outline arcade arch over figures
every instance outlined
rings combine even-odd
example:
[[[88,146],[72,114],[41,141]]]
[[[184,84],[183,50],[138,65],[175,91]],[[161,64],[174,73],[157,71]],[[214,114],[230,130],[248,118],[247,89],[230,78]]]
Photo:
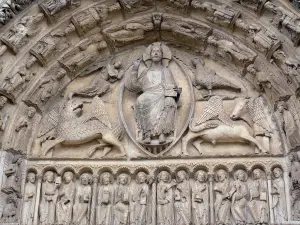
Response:
[[[202,224],[235,225],[300,224],[300,68],[299,31],[300,11],[287,0],[64,0],[1,0],[0,6],[0,224],[41,225],[195,225]]]

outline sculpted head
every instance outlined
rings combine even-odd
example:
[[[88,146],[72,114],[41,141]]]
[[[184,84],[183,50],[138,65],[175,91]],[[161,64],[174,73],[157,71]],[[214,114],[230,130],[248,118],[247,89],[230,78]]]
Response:
[[[240,169],[236,171],[234,175],[235,180],[244,181],[248,180],[247,179],[247,175],[246,171],[245,171],[241,169]]]
[[[34,114],[35,116],[36,110],[34,107],[29,107],[28,110],[28,116],[29,118],[33,118]]]
[[[113,63],[115,69],[120,69],[122,65],[122,62],[119,60]]]
[[[195,174],[195,180],[201,182],[199,183],[203,183],[206,182],[207,178],[207,173],[203,170],[198,170]]]
[[[137,175],[137,178],[136,179],[137,183],[141,184],[146,182],[147,180],[147,174],[146,173],[141,171],[141,173],[140,171]]]
[[[46,182],[50,183],[54,182],[54,172],[50,171],[47,171],[44,175],[44,181],[48,181]]]
[[[275,111],[281,112],[281,113],[288,109],[287,103],[284,101],[278,101],[277,103],[276,101],[275,107]]]
[[[222,182],[225,181],[228,177],[228,173],[223,169],[219,169],[216,173],[216,179],[218,182]]]
[[[27,174],[27,181],[31,183],[35,183],[36,177],[34,173],[32,172],[31,172]]]
[[[178,182],[183,182],[183,181],[188,179],[188,176],[186,172],[187,171],[181,170],[177,172],[177,176],[176,177]]]
[[[105,172],[101,174],[100,179],[100,184],[104,185],[108,185],[112,183],[113,179],[112,174],[109,172]]]
[[[262,178],[263,174],[263,171],[262,170],[257,168],[258,169],[254,169],[252,173],[253,175],[253,179],[256,180]]]
[[[69,183],[73,180],[74,176],[73,172],[69,171],[68,171],[64,173],[63,178],[64,182],[68,184]]]
[[[59,79],[59,80],[63,78],[66,74],[66,70],[62,68],[59,68],[57,72],[57,79]]]
[[[129,175],[126,173],[121,173],[118,177],[118,183],[122,185],[128,185],[130,180],[129,179]]]
[[[169,183],[171,180],[171,174],[170,176],[169,172],[165,171],[161,171],[158,175],[158,179],[159,183],[161,181],[165,183]]]
[[[273,169],[273,175],[275,178],[279,178],[282,177],[282,169],[278,167],[277,167]]]
[[[6,103],[7,102],[7,98],[4,96],[0,96],[0,109],[2,109]]]
[[[91,184],[92,182],[92,178],[91,174],[87,173],[83,173],[80,177],[80,180],[81,184],[85,186]]]
[[[157,43],[153,44],[151,52],[151,58],[153,62],[160,62],[162,60],[163,54],[160,44],[160,43],[155,44]]]

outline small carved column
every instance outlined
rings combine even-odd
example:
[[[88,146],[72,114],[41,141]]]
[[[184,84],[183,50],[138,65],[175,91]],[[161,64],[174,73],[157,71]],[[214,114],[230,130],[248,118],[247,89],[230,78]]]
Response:
[[[3,174],[4,168],[5,160],[7,153],[6,151],[0,151],[0,188],[1,190],[1,186],[4,178],[3,177],[3,176],[4,172]]]
[[[285,167],[284,172],[284,179],[285,189],[286,201],[287,207],[288,221],[292,221],[291,203],[290,187],[289,182],[289,172],[285,170],[287,169]]]
[[[270,221],[272,225],[274,222],[274,213],[272,207],[273,203],[272,194],[271,196],[272,188],[272,179],[271,172],[269,171],[267,171],[267,182],[268,188],[269,208]]]
[[[209,173],[208,175],[209,183],[209,194],[210,210],[210,218],[211,224],[215,224],[214,209],[214,198],[213,185],[214,175],[213,173]]]
[[[91,209],[90,221],[90,225],[94,225],[95,223],[95,219],[96,211],[95,213],[96,207],[97,195],[98,179],[98,175],[93,175],[93,187]]]
[[[157,196],[156,193],[156,189],[157,185],[155,181],[152,184],[152,203],[151,207],[152,211],[152,219],[151,224],[154,225],[156,224],[156,212],[157,214],[156,209],[157,208],[156,205]]]
[[[41,191],[42,177],[44,177],[40,174],[37,174],[37,180],[38,178],[37,187],[36,198],[34,210],[34,218],[33,225],[38,225],[38,214],[39,210],[40,198]]]

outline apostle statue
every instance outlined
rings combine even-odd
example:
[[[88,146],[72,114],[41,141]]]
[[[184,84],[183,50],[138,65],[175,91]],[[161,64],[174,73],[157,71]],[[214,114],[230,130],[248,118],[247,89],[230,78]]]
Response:
[[[110,225],[112,224],[113,214],[113,204],[114,194],[113,179],[113,175],[109,172],[105,172],[101,174],[100,179],[100,186],[98,190],[98,194],[96,210],[96,224],[99,225]]]
[[[148,210],[147,206],[149,205],[149,197],[150,193],[149,186],[149,177],[145,172],[141,171],[137,174],[136,178],[136,182],[133,187],[132,190],[130,206],[131,210],[129,211],[131,212],[130,217],[130,223],[136,225],[146,225],[147,223]]]
[[[66,171],[63,176],[63,183],[58,191],[58,200],[56,206],[56,220],[59,224],[63,225],[67,225],[71,223],[72,219],[73,206],[75,193],[75,188],[76,186],[73,172],[69,171]]]
[[[36,195],[37,188],[36,185],[36,176],[34,173],[30,172],[29,172],[27,176],[27,182],[25,185],[25,190],[23,207],[22,220],[22,224],[26,225],[30,225],[33,224],[34,215],[34,211]]]

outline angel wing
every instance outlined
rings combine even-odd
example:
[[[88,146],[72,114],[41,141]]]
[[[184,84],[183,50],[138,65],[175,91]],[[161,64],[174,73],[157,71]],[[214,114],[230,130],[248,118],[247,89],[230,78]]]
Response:
[[[109,119],[108,114],[105,108],[105,106],[102,100],[97,96],[95,97],[94,97],[91,103],[92,107],[91,108],[93,109],[91,113],[89,113],[88,118],[89,116],[88,120],[95,119],[96,119],[102,123],[107,127],[110,129],[112,129],[112,125]]]
[[[196,124],[197,125],[199,125],[203,123],[216,117],[225,124],[229,126],[232,126],[232,123],[229,117],[228,117],[223,109],[223,105],[222,98],[219,96],[212,96],[208,101],[201,116],[198,120]]]
[[[248,103],[249,110],[251,113],[253,117],[253,122],[257,123],[260,126],[269,132],[271,132],[270,126],[267,119],[265,114],[263,110],[263,107],[261,103],[259,98],[251,98]]]
[[[66,101],[64,100],[65,101],[61,101],[53,107],[53,109],[48,112],[44,118],[41,125],[38,133],[38,137],[40,137],[44,135],[56,127],[62,111]]]
[[[213,118],[218,116],[223,107],[222,100],[219,96],[212,96],[208,101],[201,116],[198,120],[196,124],[199,125]]]

